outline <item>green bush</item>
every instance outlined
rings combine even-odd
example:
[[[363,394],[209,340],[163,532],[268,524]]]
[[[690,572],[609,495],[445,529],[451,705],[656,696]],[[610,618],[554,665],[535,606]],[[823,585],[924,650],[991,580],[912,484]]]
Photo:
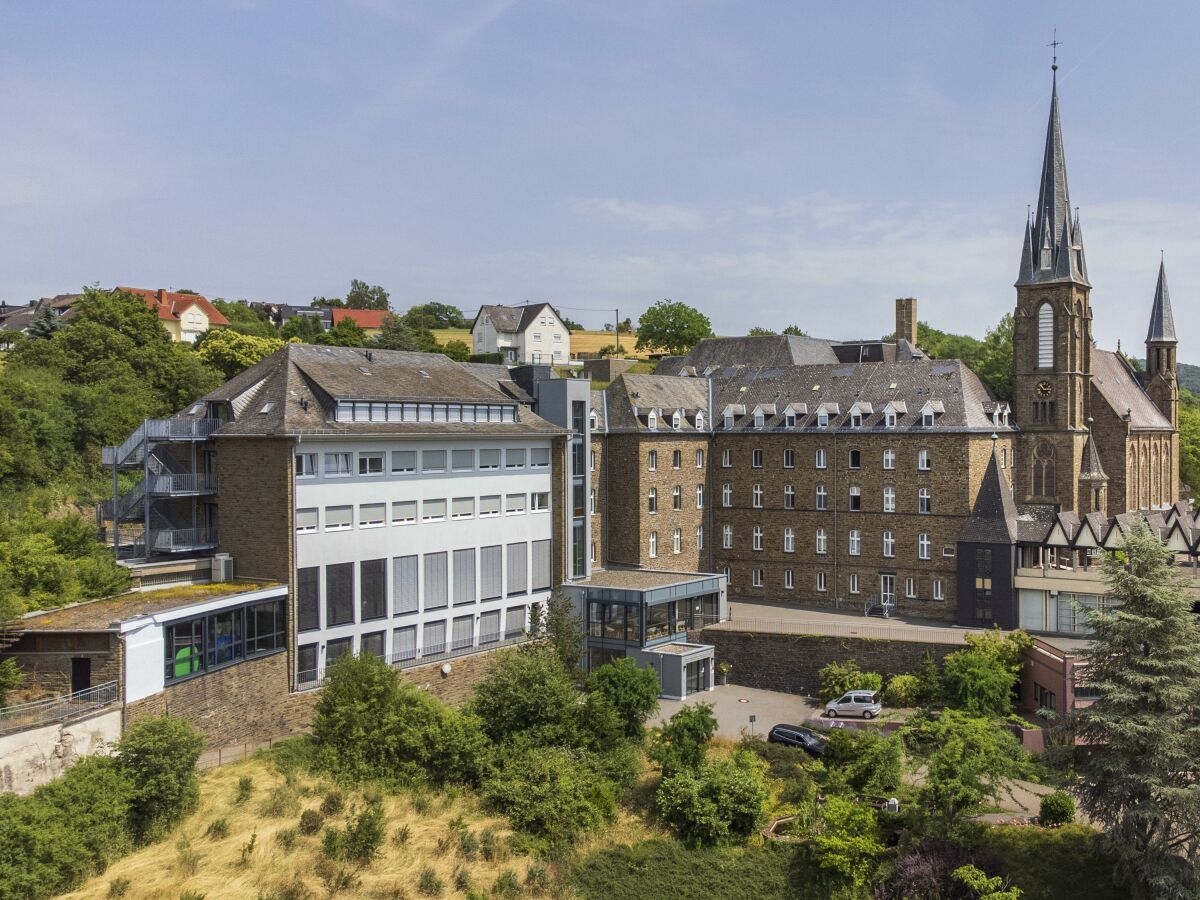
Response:
[[[860,755],[847,768],[847,781],[859,792],[869,797],[886,799],[898,791],[902,783],[903,765],[903,749],[900,736],[894,735],[885,739],[866,742]]]
[[[697,771],[684,770],[663,779],[656,792],[656,806],[662,818],[688,846],[712,846],[748,837],[760,824],[768,794],[760,771],[743,753],[732,759],[707,763]]]
[[[801,852],[819,872],[814,885],[822,891],[814,896],[831,897],[860,897],[865,895],[879,858],[885,850],[880,838],[875,810],[869,806],[835,796],[829,798],[820,811],[822,825],[802,848]]]
[[[110,880],[108,890],[106,896],[109,898],[120,898],[125,896],[132,883],[130,878],[126,877],[119,877]]]
[[[1062,791],[1055,791],[1042,797],[1040,802],[1039,817],[1040,824],[1044,826],[1058,826],[1071,823],[1075,820],[1076,806],[1074,800],[1070,795]]]
[[[275,842],[285,853],[290,852],[294,849],[298,838],[298,831],[294,828],[285,828],[275,833]]]
[[[444,890],[444,884],[433,869],[427,866],[421,870],[418,880],[418,890],[422,895],[430,897],[440,896]]]
[[[877,673],[863,673],[857,663],[852,660],[846,663],[831,662],[822,668],[819,673],[820,682],[819,693],[820,699],[826,702],[840,698],[848,690],[870,690],[877,691],[882,688],[882,676]]]
[[[491,896],[506,900],[510,900],[519,896],[521,892],[521,885],[515,872],[509,868],[498,875],[491,889]]]
[[[203,739],[198,731],[184,720],[168,716],[134,722],[117,745],[119,765],[132,787],[130,810],[131,830],[136,838],[143,840],[166,831],[195,807],[199,793],[195,765],[203,746]]]
[[[321,812],[315,809],[306,809],[301,815],[299,822],[298,828],[301,834],[310,836],[319,832],[324,824],[324,817]]]
[[[902,674],[893,677],[887,684],[883,693],[883,702],[889,707],[912,707],[918,705],[921,694],[921,684],[919,679],[916,675]]]
[[[641,734],[645,721],[657,710],[659,703],[660,681],[657,672],[651,667],[640,668],[633,659],[625,657],[603,665],[592,671],[587,680],[587,691],[597,693],[607,698],[620,714],[627,737],[636,737]]]
[[[234,800],[234,805],[240,805],[245,803],[252,796],[254,787],[252,777],[247,775],[239,778],[237,790]]]
[[[340,790],[333,788],[326,793],[320,805],[320,811],[322,815],[328,816],[337,815],[343,811],[345,804],[345,799],[343,794]]]
[[[506,814],[516,829],[557,842],[571,842],[582,833],[596,828],[616,816],[615,792],[611,784],[595,777],[584,752],[557,747],[546,747],[527,750],[509,757],[483,785],[483,796],[491,807]]]
[[[968,648],[948,655],[943,662],[942,684],[948,701],[957,708],[973,716],[1003,716],[1012,712],[1012,697],[1020,676],[1022,653],[1032,644],[1032,640],[1023,630],[1004,634],[997,631],[966,635]]]
[[[672,716],[670,720],[655,732],[650,751],[651,758],[659,764],[665,777],[687,770],[697,771],[704,762],[708,744],[716,730],[717,724],[711,704],[702,702],[683,707]]]
[[[219,840],[228,837],[230,831],[228,822],[226,818],[222,817],[212,821],[206,830],[205,835],[214,840]]]
[[[476,686],[472,706],[488,736],[497,743],[519,741],[521,746],[536,747],[555,745],[578,746],[581,707],[578,703],[578,692],[569,672],[552,650],[542,648],[529,650],[512,650],[501,653],[485,679]]]

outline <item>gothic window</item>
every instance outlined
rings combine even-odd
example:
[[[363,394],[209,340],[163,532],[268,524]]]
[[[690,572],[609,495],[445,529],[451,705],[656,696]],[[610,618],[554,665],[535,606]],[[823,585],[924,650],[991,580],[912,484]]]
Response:
[[[1033,495],[1040,497],[1055,497],[1055,452],[1053,446],[1044,442],[1038,444],[1035,448],[1033,456]]]
[[[1044,301],[1038,309],[1038,351],[1037,358],[1038,368],[1054,368],[1054,313],[1050,302]]]

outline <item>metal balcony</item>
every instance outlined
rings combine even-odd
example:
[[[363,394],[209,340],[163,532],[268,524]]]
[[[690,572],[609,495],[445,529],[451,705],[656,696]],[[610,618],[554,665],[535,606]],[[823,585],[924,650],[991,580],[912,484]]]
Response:
[[[151,530],[151,546],[153,552],[168,553],[186,553],[212,549],[218,547],[218,536],[216,527],[200,527]]]
[[[152,495],[174,497],[202,495],[216,493],[216,476],[212,473],[166,473],[149,475],[149,490]]]
[[[102,448],[102,464],[107,465],[128,466],[140,464],[144,458],[147,444],[155,442],[174,442],[207,440],[223,423],[218,419],[148,419],[119,446]]]

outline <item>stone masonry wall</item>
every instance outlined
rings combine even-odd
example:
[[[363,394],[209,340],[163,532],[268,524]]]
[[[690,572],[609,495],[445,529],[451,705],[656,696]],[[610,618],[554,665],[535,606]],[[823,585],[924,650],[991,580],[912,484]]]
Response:
[[[217,462],[217,486],[219,549],[232,555],[235,575],[242,578],[270,579],[286,583],[291,579],[293,441],[289,438],[229,438],[218,441]]]
[[[963,645],[819,636],[772,634],[736,631],[725,628],[708,628],[701,632],[701,640],[714,646],[716,663],[731,662],[730,682],[748,687],[814,696],[819,688],[819,670],[830,662],[856,661],[862,670],[881,673],[886,680],[893,675],[916,672],[928,652],[939,662],[951,652],[963,649]]]
[[[10,703],[17,703],[49,696],[68,694],[71,690],[72,658],[84,657],[91,658],[91,686],[121,680],[121,645],[111,633],[25,634],[0,655],[0,660],[14,658],[26,676],[24,683],[10,698]]]

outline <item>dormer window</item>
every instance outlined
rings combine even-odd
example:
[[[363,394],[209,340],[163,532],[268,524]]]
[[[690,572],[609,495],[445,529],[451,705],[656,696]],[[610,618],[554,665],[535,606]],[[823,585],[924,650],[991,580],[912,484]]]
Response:
[[[855,409],[851,414],[850,420],[851,428],[862,428],[863,418],[861,412]]]
[[[731,431],[734,427],[734,416],[728,412],[724,417],[724,428]]]
[[[829,425],[829,417],[828,412],[824,410],[820,410],[817,415],[817,424],[819,428],[827,428]]]
[[[592,411],[589,416],[589,424],[591,430],[596,430],[598,423],[598,418],[596,412]]]
[[[922,427],[930,428],[934,426],[936,415],[941,414],[945,412],[944,404],[939,400],[929,400],[923,407],[921,411],[921,421]]]
[[[705,424],[705,419],[703,411],[697,413],[695,419],[696,429],[700,431],[704,430]]]
[[[933,411],[927,410],[922,412],[922,427],[933,427],[935,418]]]
[[[765,418],[763,412],[760,410],[754,412],[754,428],[763,428],[765,424]]]
[[[652,430],[657,430],[657,413],[653,410],[649,412],[647,420],[648,428]]]
[[[890,409],[885,410],[884,417],[884,422],[885,428],[892,429],[896,427],[897,421],[897,417],[895,411],[889,408]]]
[[[993,426],[1000,426],[1000,411],[998,407],[993,409],[992,416],[992,422]]]
[[[796,424],[796,415],[792,412],[788,412],[785,416],[785,426],[790,429],[795,428]]]
[[[680,430],[682,418],[681,415],[678,411],[673,414],[672,421],[672,428],[676,430]]]

